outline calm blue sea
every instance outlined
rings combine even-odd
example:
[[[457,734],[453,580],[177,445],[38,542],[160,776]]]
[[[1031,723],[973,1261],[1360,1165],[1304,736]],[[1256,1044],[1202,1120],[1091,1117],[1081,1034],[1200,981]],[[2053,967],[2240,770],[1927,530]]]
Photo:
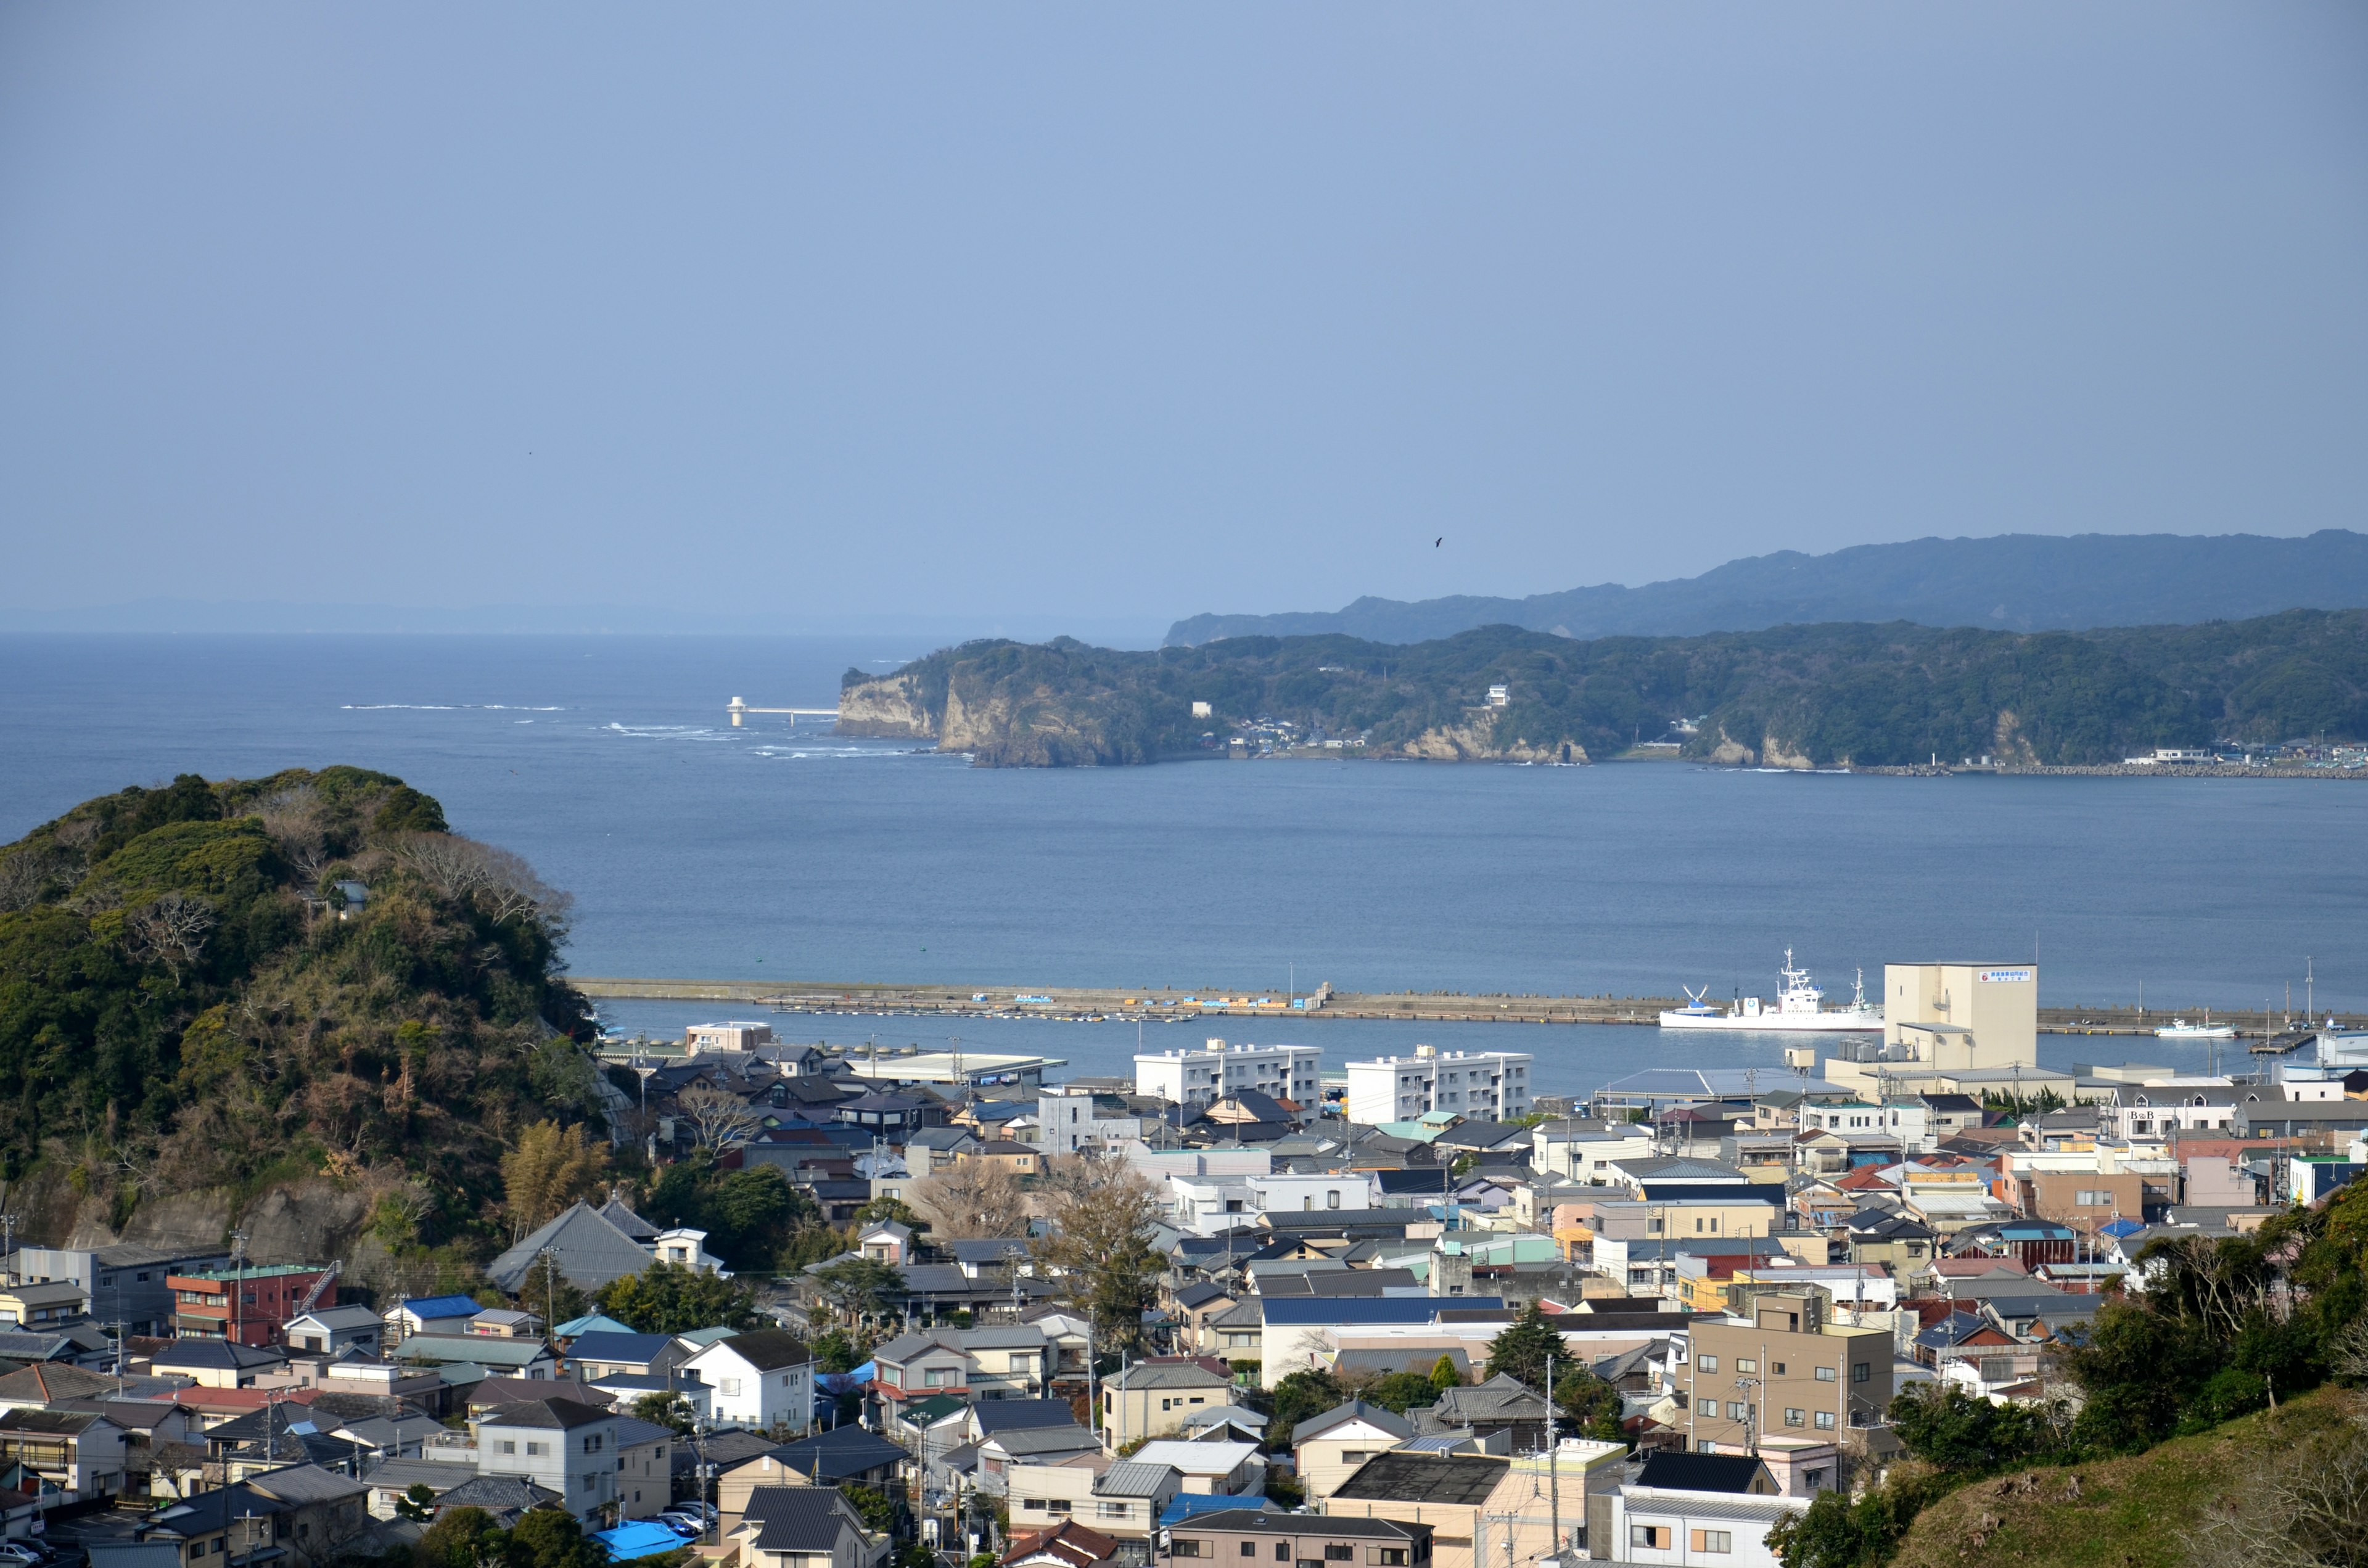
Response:
[[[890,743],[841,741],[770,718],[731,731],[724,702],[828,706],[848,665],[881,671],[928,650],[882,638],[31,637],[0,637],[0,842],[92,794],[192,769],[214,776],[347,762],[393,771],[442,800],[457,829],[512,846],[578,897],[574,963],[585,974],[1262,987],[1668,994],[1680,984],[1770,994],[1784,947],[1845,995],[1855,967],[1939,957],[2038,963],[2047,1002],[2278,1006],[2315,956],[2322,1003],[2368,1007],[2368,786],[2342,782],[1854,778],[1715,771],[1669,764],[1554,768],[1356,763],[1199,763],[1114,770],[987,771]],[[1665,1044],[1656,1031],[1530,1029],[1519,1035],[1597,1083],[1629,1062],[1741,1060],[1751,1046]],[[1107,1071],[1133,1051],[1132,1028],[1010,1024],[994,1033]],[[1330,1023],[1320,1039],[1396,1045],[1395,1026]],[[850,1021],[796,1032],[860,1040],[873,1026]],[[1419,1037],[1461,1044],[1460,1031],[1427,1025]],[[1501,1041],[1508,1026],[1464,1027]]]

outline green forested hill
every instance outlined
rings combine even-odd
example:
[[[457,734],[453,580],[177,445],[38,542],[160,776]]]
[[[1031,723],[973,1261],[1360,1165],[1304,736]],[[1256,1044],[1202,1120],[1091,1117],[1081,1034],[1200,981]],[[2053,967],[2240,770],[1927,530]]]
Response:
[[[1192,752],[1207,733],[1267,716],[1338,735],[1367,735],[1367,755],[1555,758],[1567,747],[1599,758],[1664,733],[1672,720],[1703,718],[1691,754],[1879,766],[1987,754],[2053,766],[2110,762],[2155,745],[2368,737],[2368,611],[2294,611],[2248,621],[2081,632],[2019,633],[1850,622],[1683,638],[1612,637],[1583,642],[1498,625],[1405,646],[1340,637],[1241,638],[1149,653],[1114,652],[1064,640],[1039,646],[995,641],[943,651],[883,678],[848,672],[841,723],[852,733],[922,735],[998,766],[1138,762]],[[1508,687],[1508,707],[1491,712],[1481,706],[1493,684]],[[1212,716],[1196,720],[1193,702],[1209,702]]]
[[[565,905],[515,856],[450,834],[438,803],[385,774],[334,767],[212,783],[193,775],[88,801],[0,851],[0,1176],[15,1179],[34,1166],[66,1167],[78,1189],[131,1206],[142,1197],[239,1183],[268,1171],[408,1172],[458,1223],[472,1223],[499,1188],[498,1161],[506,1139],[531,1119],[585,1120],[596,1107],[586,1004],[559,976]],[[366,901],[349,906],[343,883],[365,887]]]

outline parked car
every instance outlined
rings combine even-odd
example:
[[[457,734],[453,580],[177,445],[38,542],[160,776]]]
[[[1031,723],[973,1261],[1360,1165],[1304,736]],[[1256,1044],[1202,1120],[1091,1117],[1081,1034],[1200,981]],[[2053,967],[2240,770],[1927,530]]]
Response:
[[[682,1500],[673,1504],[666,1512],[685,1516],[702,1522],[711,1522],[716,1517],[716,1512],[712,1505],[698,1500]]]
[[[11,1540],[0,1542],[0,1565],[12,1565],[16,1568],[44,1568],[52,1561],[52,1555],[44,1548],[26,1540]]]
[[[677,1512],[666,1512],[656,1516],[657,1522],[664,1524],[687,1539],[693,1539],[704,1533],[705,1526],[703,1522]]]

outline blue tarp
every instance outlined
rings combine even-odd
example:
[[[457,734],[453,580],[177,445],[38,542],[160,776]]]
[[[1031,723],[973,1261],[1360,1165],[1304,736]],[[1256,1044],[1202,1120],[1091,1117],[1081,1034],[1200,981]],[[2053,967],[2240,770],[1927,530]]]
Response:
[[[594,1533],[590,1538],[607,1551],[611,1561],[622,1562],[659,1555],[678,1550],[687,1544],[684,1538],[666,1526],[650,1521],[634,1521],[606,1531]]]

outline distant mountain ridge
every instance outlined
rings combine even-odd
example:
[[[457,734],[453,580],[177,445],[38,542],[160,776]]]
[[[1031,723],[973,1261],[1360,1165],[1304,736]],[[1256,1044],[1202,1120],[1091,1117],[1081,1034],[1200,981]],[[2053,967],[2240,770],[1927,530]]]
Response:
[[[1410,643],[1449,637],[1475,627],[1500,623],[1582,640],[1613,635],[1682,636],[1800,624],[1910,621],[1920,625],[2023,631],[2172,625],[2254,618],[2294,608],[2338,609],[2368,607],[2368,534],[2328,528],[2302,538],[2101,534],[1939,539],[1852,547],[1818,557],[1790,551],[1733,561],[1695,577],[1631,586],[1602,585],[1517,598],[1458,596],[1414,602],[1362,597],[1338,612],[1193,616],[1171,626],[1166,646],[1196,646],[1227,637],[1343,634],[1378,642]]]

